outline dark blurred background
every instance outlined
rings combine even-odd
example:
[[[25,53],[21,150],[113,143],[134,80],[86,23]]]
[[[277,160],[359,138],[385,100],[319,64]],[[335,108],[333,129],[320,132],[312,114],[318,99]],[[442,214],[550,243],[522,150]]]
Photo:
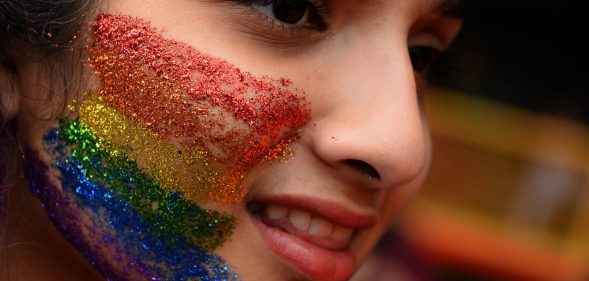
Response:
[[[553,114],[589,123],[589,85],[587,75],[589,75],[589,53],[586,41],[589,34],[589,14],[581,5],[582,1],[480,0],[467,0],[465,11],[466,23],[462,32],[449,52],[431,71],[431,80],[433,85],[448,87],[488,99],[543,113]]]
[[[377,250],[353,279],[357,281],[408,281],[413,280],[464,281],[589,281],[589,85],[585,76],[589,74],[586,40],[589,15],[581,6],[581,1],[481,0],[466,0],[464,29],[446,55],[430,69],[431,89],[425,99],[433,139],[434,153],[430,175],[421,193],[381,242]]]

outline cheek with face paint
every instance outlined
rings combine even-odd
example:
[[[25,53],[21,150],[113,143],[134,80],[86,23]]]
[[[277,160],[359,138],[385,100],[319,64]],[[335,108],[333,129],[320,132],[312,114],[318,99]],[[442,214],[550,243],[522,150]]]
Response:
[[[290,81],[286,79],[257,78],[240,70],[227,62],[201,53],[187,44],[165,39],[148,22],[123,16],[99,15],[93,37],[94,43],[89,49],[89,62],[102,83],[102,88],[99,94],[105,106],[116,110],[131,122],[138,124],[162,138],[176,143],[185,149],[176,149],[178,154],[197,155],[191,158],[205,173],[194,174],[191,169],[174,178],[165,175],[179,171],[163,161],[144,165],[164,170],[157,177],[166,187],[179,189],[188,196],[198,198],[200,192],[206,191],[213,200],[225,203],[236,202],[243,198],[244,192],[239,187],[246,173],[262,161],[288,154],[287,146],[296,138],[297,131],[309,120],[309,112],[302,94],[297,89],[289,89]],[[116,132],[108,133],[110,124],[94,122],[107,135],[116,138]]]
[[[250,171],[264,162],[287,158],[290,154],[289,145],[298,138],[299,131],[309,120],[310,113],[303,94],[290,86],[291,82],[286,79],[257,78],[222,60],[201,53],[189,45],[165,38],[146,21],[129,17],[103,14],[97,17],[88,51],[88,62],[101,82],[101,90],[87,93],[73,108],[77,113],[76,120],[62,119],[58,128],[50,131],[44,138],[44,149],[52,159],[49,166],[42,156],[30,149],[27,155],[27,178],[32,189],[40,198],[52,219],[66,236],[106,277],[117,279],[183,280],[193,278],[200,280],[231,280],[240,279],[222,258],[211,253],[228,239],[236,222],[232,216],[198,207],[208,201],[227,203],[239,202],[247,192],[242,187],[242,182]]]

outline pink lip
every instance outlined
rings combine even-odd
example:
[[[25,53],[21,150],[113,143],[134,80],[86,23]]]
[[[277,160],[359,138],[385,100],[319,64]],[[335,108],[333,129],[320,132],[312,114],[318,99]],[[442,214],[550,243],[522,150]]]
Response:
[[[376,224],[378,217],[374,214],[360,214],[353,212],[346,208],[320,199],[305,197],[301,197],[289,195],[282,195],[278,196],[274,196],[253,200],[256,202],[267,204],[272,204],[286,207],[292,209],[299,209],[320,216],[334,224],[344,227],[358,229],[367,228]]]
[[[273,252],[313,280],[332,281],[347,280],[353,273],[356,267],[356,259],[353,253],[346,247],[339,250],[327,248],[320,243],[313,243],[313,240],[307,240],[266,224],[260,219],[254,217],[253,220]],[[337,225],[350,228],[358,229],[370,227],[376,223],[376,216],[358,214],[344,208],[328,202],[314,199],[290,196],[278,196],[260,200],[265,204],[272,204],[305,211],[316,214]]]

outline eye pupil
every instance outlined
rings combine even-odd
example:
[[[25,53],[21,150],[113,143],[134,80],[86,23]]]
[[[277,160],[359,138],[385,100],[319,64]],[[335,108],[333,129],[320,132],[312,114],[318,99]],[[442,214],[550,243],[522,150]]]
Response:
[[[276,19],[289,24],[294,24],[298,23],[302,19],[303,19],[307,11],[309,3],[307,0],[287,0],[285,1],[277,1],[273,6],[273,13]]]

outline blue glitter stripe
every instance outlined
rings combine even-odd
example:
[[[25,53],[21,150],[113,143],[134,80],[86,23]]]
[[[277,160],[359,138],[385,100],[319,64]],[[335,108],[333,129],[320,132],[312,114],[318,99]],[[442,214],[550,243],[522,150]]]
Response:
[[[115,243],[124,249],[127,254],[140,258],[143,265],[157,276],[149,276],[153,280],[196,280],[210,281],[223,280],[240,280],[221,257],[209,253],[196,247],[183,237],[171,234],[171,239],[161,239],[160,231],[153,229],[153,224],[146,221],[132,209],[130,205],[117,193],[89,178],[79,160],[64,151],[69,151],[67,143],[59,139],[58,131],[53,131],[46,137],[46,147],[56,159],[56,166],[62,173],[61,181],[64,190],[74,196],[80,205],[93,211],[98,221],[107,232],[113,232],[112,236],[102,237],[108,243]],[[95,163],[100,166],[105,163]]]
[[[110,242],[103,242],[99,239],[105,235],[102,230],[92,224],[90,225],[86,224],[82,225],[81,222],[86,221],[85,214],[80,211],[79,203],[74,201],[74,196],[64,192],[53,184],[49,178],[50,170],[47,164],[41,160],[37,153],[30,149],[26,149],[25,173],[28,184],[32,191],[40,200],[49,217],[67,240],[71,242],[78,250],[98,271],[102,273],[107,280],[134,280],[125,276],[131,276],[129,272],[137,273],[141,276],[155,276],[146,268],[137,262],[137,259],[129,256],[122,256],[120,251],[110,251],[108,257],[96,251],[97,248],[115,248],[114,244]],[[112,262],[113,259],[125,261],[124,270]],[[90,232],[94,232],[92,238],[86,235]]]
[[[137,166],[135,162],[120,154],[115,156],[108,152],[112,150],[108,143],[101,143],[88,127],[77,121],[61,120],[59,133],[53,131],[47,135],[46,140],[48,144],[57,141],[63,141],[62,148],[54,149],[56,151],[69,151],[71,155],[79,160],[79,165],[88,177],[93,179],[95,183],[100,184],[119,194],[127,202],[146,220],[153,224],[155,229],[166,231],[189,238],[197,247],[207,250],[213,250],[219,247],[229,236],[233,230],[235,218],[210,210],[204,210],[192,202],[184,198],[181,192],[163,190],[158,181],[154,179]],[[176,236],[161,235],[169,239]]]

